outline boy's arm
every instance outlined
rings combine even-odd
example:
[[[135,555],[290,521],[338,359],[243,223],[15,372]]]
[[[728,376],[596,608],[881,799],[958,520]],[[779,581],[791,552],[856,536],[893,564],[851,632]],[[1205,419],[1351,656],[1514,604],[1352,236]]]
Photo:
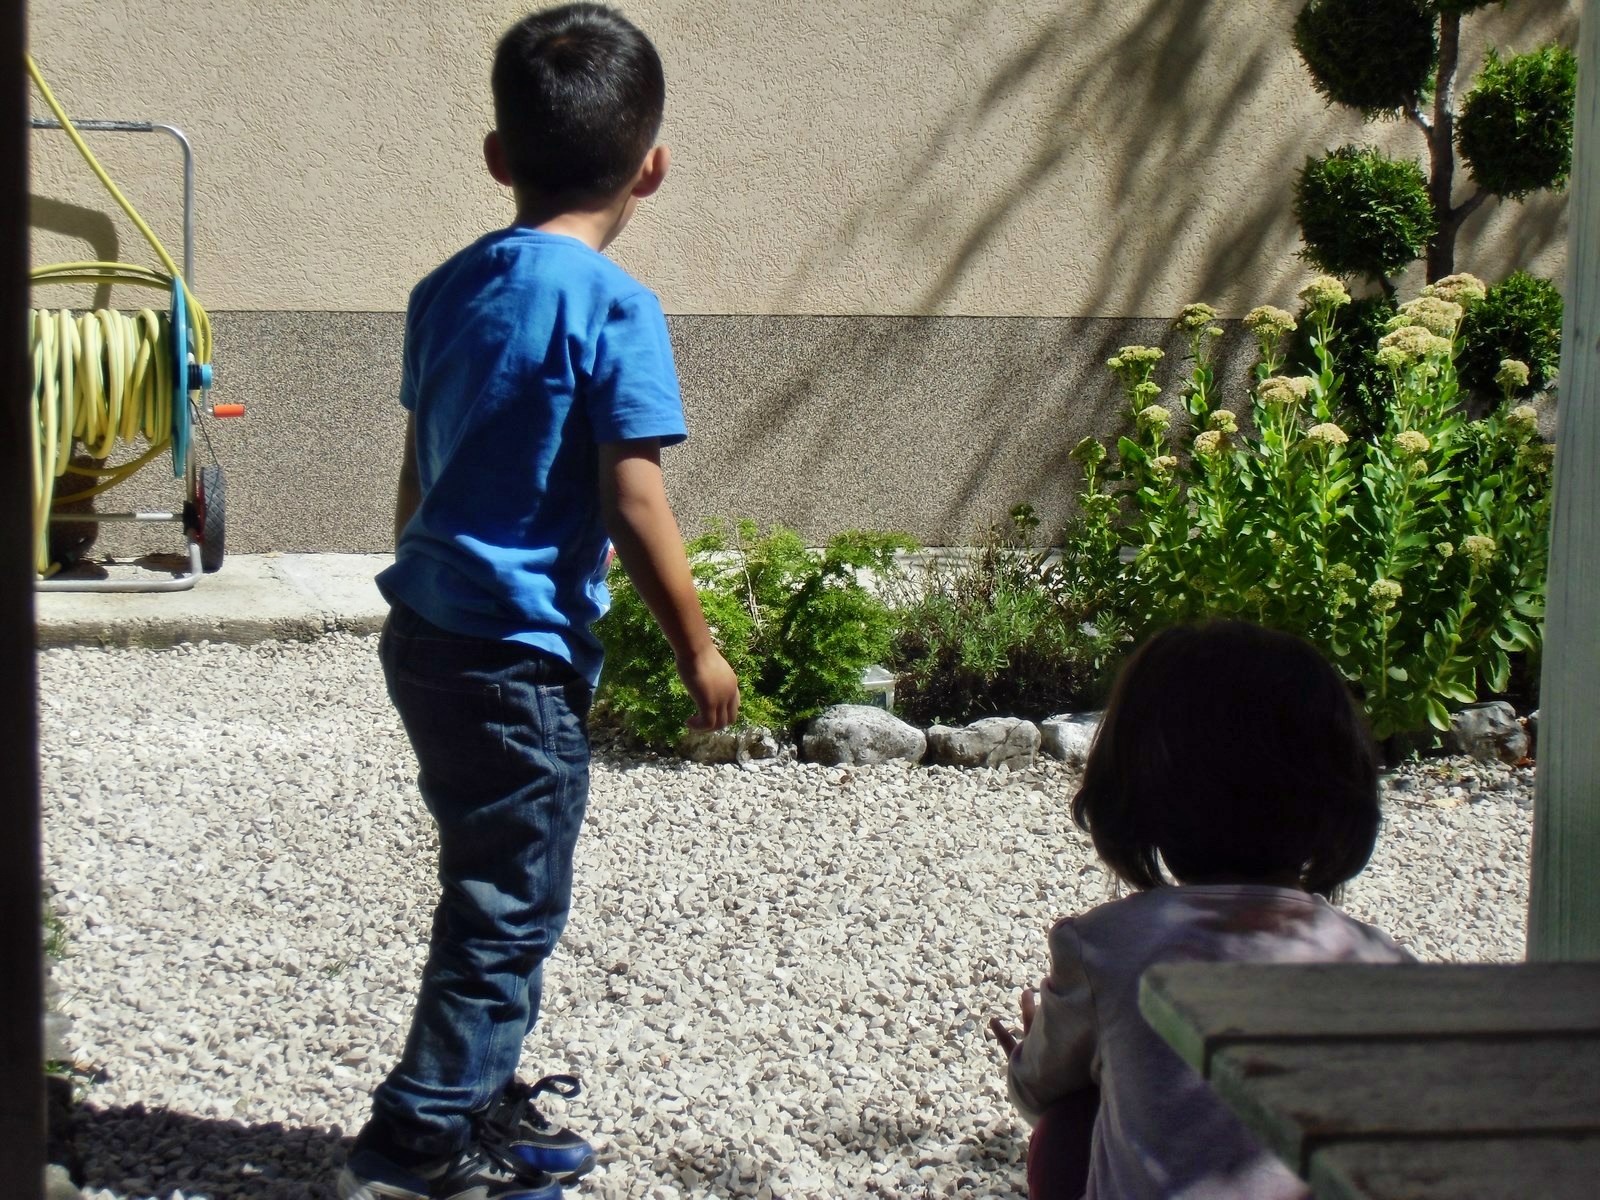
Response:
[[[398,484],[394,529],[394,540],[397,548],[402,532],[420,505],[421,495],[416,460],[414,415],[408,414],[402,463]]]
[[[737,679],[711,638],[688,565],[676,521],[668,503],[659,458],[659,441],[653,439],[599,445],[599,482],[602,513],[609,535],[636,589],[656,619],[674,653],[678,671],[698,710],[688,725],[696,730],[716,730],[730,725],[737,718],[739,699]]]

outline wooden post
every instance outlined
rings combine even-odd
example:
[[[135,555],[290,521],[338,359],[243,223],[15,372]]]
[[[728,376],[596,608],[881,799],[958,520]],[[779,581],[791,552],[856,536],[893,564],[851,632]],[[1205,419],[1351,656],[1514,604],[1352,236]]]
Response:
[[[0,1197],[35,1200],[43,1194],[45,1121],[41,1026],[42,994],[39,792],[37,769],[31,494],[30,390],[26,328],[28,212],[23,0],[0,0],[0,139],[0,967],[5,983],[0,989]]]
[[[1587,0],[1581,13],[1573,179],[1569,202],[1569,238],[1550,565],[1543,665],[1527,957],[1536,960],[1600,960],[1600,742],[1595,726],[1600,714],[1600,456],[1600,0]]]

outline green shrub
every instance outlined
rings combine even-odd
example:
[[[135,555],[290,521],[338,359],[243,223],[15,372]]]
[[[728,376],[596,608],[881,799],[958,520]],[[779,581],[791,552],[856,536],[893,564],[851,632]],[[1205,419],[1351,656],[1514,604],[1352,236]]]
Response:
[[[903,585],[904,594],[896,608],[896,630],[888,664],[896,672],[896,712],[913,723],[962,722],[997,714],[1039,718],[1096,704],[1104,692],[1106,677],[1123,643],[1120,626],[1110,620],[1100,628],[1084,628],[1085,612],[1063,581],[1055,556],[1032,553],[1025,544],[1032,511],[1020,505],[1008,527],[993,530],[975,554]]]
[[[1425,176],[1415,161],[1391,159],[1378,149],[1346,145],[1326,154],[1320,161],[1308,157],[1295,183],[1294,211],[1307,246],[1301,255],[1324,271],[1341,276],[1362,275],[1382,283],[1424,254],[1437,226]]]
[[[1338,391],[1339,407],[1334,416],[1352,437],[1368,441],[1378,436],[1387,422],[1394,391],[1388,372],[1379,366],[1375,358],[1378,341],[1397,309],[1394,301],[1385,294],[1354,299],[1334,312],[1329,325],[1326,348],[1332,357],[1335,373],[1343,381]],[[1288,357],[1289,365],[1300,373],[1315,372],[1318,367],[1309,312],[1302,306]]]
[[[887,605],[859,582],[859,572],[886,573],[897,550],[912,548],[910,540],[898,535],[852,532],[835,536],[821,553],[808,550],[795,532],[778,527],[763,536],[753,521],[721,524],[688,544],[691,567],[712,634],[740,681],[741,722],[780,729],[813,715],[829,704],[864,699],[859,680],[864,668],[886,657],[893,623]],[[597,698],[599,710],[648,745],[666,749],[677,743],[695,709],[678,676],[670,647],[620,565],[611,573],[612,607],[595,628],[608,656]]]
[[[1549,453],[1537,440],[1532,409],[1506,406],[1490,417],[1469,424],[1457,404],[1454,330],[1462,312],[1446,295],[1482,294],[1481,284],[1455,276],[1424,299],[1403,305],[1376,353],[1392,392],[1385,423],[1374,440],[1353,439],[1338,423],[1340,378],[1330,348],[1334,312],[1350,302],[1338,280],[1319,278],[1304,291],[1316,371],[1276,376],[1278,341],[1287,336],[1288,314],[1261,308],[1248,317],[1263,351],[1249,399],[1253,431],[1214,402],[1204,342],[1192,342],[1190,380],[1184,391],[1191,421],[1180,429],[1164,406],[1150,403],[1159,350],[1128,346],[1110,362],[1130,402],[1133,429],[1117,443],[1116,466],[1102,474],[1086,470],[1086,493],[1115,498],[1115,510],[1095,502],[1109,529],[1137,551],[1123,578],[1135,634],[1202,615],[1237,616],[1305,636],[1323,649],[1359,691],[1377,737],[1449,724],[1448,705],[1507,690],[1513,653],[1538,651],[1549,515]]]
[[[1311,0],[1299,13],[1294,23],[1293,42],[1312,76],[1314,85],[1329,101],[1357,108],[1369,116],[1389,115],[1428,92],[1437,55],[1436,20],[1433,6],[1423,0]]]
[[[1457,144],[1475,182],[1489,193],[1518,200],[1536,190],[1563,188],[1571,171],[1577,59],[1569,49],[1554,44],[1537,51],[1501,60],[1492,47],[1476,84],[1464,100],[1457,126]]]
[[[1530,370],[1525,393],[1537,392],[1555,378],[1559,370],[1564,302],[1555,284],[1519,270],[1500,283],[1489,288],[1486,296],[1468,308],[1459,339],[1463,346],[1456,365],[1463,385],[1481,396],[1497,396],[1501,390],[1496,381],[1502,359],[1513,359],[1525,363]]]

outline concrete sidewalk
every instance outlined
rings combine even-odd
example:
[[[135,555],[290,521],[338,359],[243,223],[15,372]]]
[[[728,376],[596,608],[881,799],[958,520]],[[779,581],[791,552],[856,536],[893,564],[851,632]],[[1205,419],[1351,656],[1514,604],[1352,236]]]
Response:
[[[249,643],[269,639],[304,639],[335,631],[373,633],[379,629],[388,610],[372,579],[394,559],[390,554],[270,554],[228,556],[219,572],[201,577],[191,590],[159,593],[101,592],[36,592],[36,642],[40,648],[71,645],[162,646],[203,640]],[[118,578],[140,575],[141,568],[117,566],[109,573]],[[151,579],[171,578],[170,573],[144,572]]]

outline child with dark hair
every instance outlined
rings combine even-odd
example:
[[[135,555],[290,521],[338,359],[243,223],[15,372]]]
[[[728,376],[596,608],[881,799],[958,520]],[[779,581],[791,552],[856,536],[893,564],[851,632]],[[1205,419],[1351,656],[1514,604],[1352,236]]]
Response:
[[[564,929],[571,898],[574,850],[587,805],[589,761],[587,714],[603,653],[590,625],[607,609],[606,572],[611,543],[663,630],[695,707],[694,728],[719,729],[736,719],[739,686],[708,631],[663,482],[659,450],[686,437],[666,321],[657,298],[602,253],[667,175],[668,149],[656,143],[664,102],[663,68],[649,39],[612,9],[580,3],[535,14],[514,25],[499,42],[491,75],[497,125],[483,143],[489,174],[514,191],[516,221],[461,250],[415,286],[407,310],[400,401],[409,414],[396,511],[396,562],[377,579],[391,609],[379,646],[389,692],[419,760],[418,789],[438,828],[440,897],[409,1035],[400,1062],[374,1092],[372,1112],[338,1181],[340,1200],[551,1200],[596,1161],[588,1141],[548,1120],[532,1102],[543,1091],[575,1096],[577,1080],[558,1074],[529,1085],[515,1079],[523,1042],[538,1020],[543,965]]]
[[[1109,869],[1139,892],[1058,922],[1049,933],[1051,967],[1039,990],[1021,993],[1023,1036],[1009,1055],[1008,1084],[1013,1101],[1035,1130],[1028,1159],[1031,1197],[1289,1200],[1310,1195],[1300,1180],[1252,1137],[1202,1080],[1144,1021],[1137,1008],[1138,979],[1159,962],[1406,962],[1411,957],[1380,931],[1344,915],[1325,898],[1364,867],[1373,849],[1379,822],[1377,754],[1347,687],[1316,649],[1297,638],[1237,621],[1169,628],[1153,637],[1125,664],[1108,703],[1071,811]]]

